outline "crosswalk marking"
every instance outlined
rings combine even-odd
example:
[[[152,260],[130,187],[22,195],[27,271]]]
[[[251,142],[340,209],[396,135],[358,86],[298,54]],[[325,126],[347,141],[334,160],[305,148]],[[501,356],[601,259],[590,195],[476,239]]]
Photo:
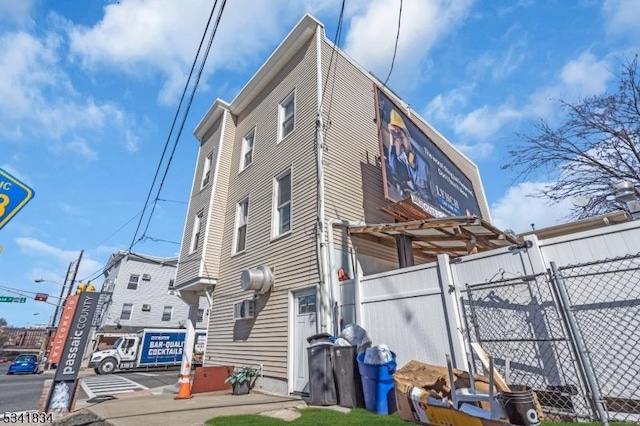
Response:
[[[133,374],[149,377],[153,377],[160,376],[160,374],[155,373],[138,372],[136,373]]]
[[[80,383],[82,388],[87,395],[89,399],[99,396],[133,392],[147,389],[149,388],[122,376],[113,375],[111,376],[91,376],[82,378]]]

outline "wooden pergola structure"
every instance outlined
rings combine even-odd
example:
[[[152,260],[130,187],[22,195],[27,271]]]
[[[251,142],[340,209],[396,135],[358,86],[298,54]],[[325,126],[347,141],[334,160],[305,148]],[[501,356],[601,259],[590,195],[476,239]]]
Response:
[[[392,223],[349,227],[349,235],[366,239],[398,250],[398,254],[400,267],[412,266],[414,262],[414,253],[429,259],[434,259],[440,254],[447,254],[452,257],[457,257],[512,245],[518,245],[524,242],[522,238],[499,229],[484,219],[474,216],[465,216],[434,218],[409,199],[379,208],[396,219],[397,223]]]

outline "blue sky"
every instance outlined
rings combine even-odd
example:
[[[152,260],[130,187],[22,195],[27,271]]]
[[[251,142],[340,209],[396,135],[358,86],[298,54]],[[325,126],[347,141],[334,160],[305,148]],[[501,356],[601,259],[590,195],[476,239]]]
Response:
[[[69,263],[85,250],[78,278],[94,277],[114,251],[129,248],[182,91],[213,1],[135,0],[79,2],[75,0],[0,0],[0,166],[30,185],[37,195],[0,233],[0,285],[57,294],[60,287],[52,283],[34,284],[36,277],[62,283]],[[557,223],[568,213],[570,202],[552,206],[526,195],[553,179],[553,175],[534,176],[530,182],[515,183],[514,176],[499,169],[507,161],[506,148],[518,143],[516,132],[529,132],[531,120],[541,116],[554,123],[561,119],[556,100],[573,100],[615,89],[615,75],[623,58],[640,51],[640,2],[633,0],[457,0],[404,0],[397,56],[389,86],[479,165],[495,224],[519,232]],[[334,37],[340,6],[340,0],[229,0],[205,70],[161,194],[145,240],[137,243],[132,250],[158,256],[176,256],[179,245],[155,240],[180,242],[198,145],[191,132],[216,97],[230,101],[306,11],[324,21],[329,38]],[[399,0],[347,0],[343,30],[339,45],[367,69],[384,78],[389,71],[397,27]],[[46,324],[54,310],[52,305],[30,301],[25,304],[0,304],[0,315],[15,325]]]

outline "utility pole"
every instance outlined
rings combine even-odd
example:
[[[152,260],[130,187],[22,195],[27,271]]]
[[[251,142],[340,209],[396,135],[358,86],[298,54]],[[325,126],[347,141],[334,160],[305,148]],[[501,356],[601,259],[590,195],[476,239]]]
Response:
[[[67,295],[68,298],[71,294],[77,275],[80,263],[82,259],[84,250],[81,250],[79,257],[75,265],[73,276],[71,280]]]

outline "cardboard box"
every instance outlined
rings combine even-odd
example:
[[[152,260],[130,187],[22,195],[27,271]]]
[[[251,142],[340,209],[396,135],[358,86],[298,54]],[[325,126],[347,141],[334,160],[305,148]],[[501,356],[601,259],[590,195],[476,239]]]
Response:
[[[429,365],[415,361],[411,361],[400,369],[394,375],[395,393],[398,413],[401,419],[410,422],[440,426],[509,426],[507,418],[499,421],[475,417],[452,408],[450,400],[451,387],[449,381],[448,371],[446,367]],[[469,375],[465,371],[454,369],[455,384],[457,388],[469,387]],[[476,390],[480,392],[489,392],[489,379],[479,375],[474,375]]]

